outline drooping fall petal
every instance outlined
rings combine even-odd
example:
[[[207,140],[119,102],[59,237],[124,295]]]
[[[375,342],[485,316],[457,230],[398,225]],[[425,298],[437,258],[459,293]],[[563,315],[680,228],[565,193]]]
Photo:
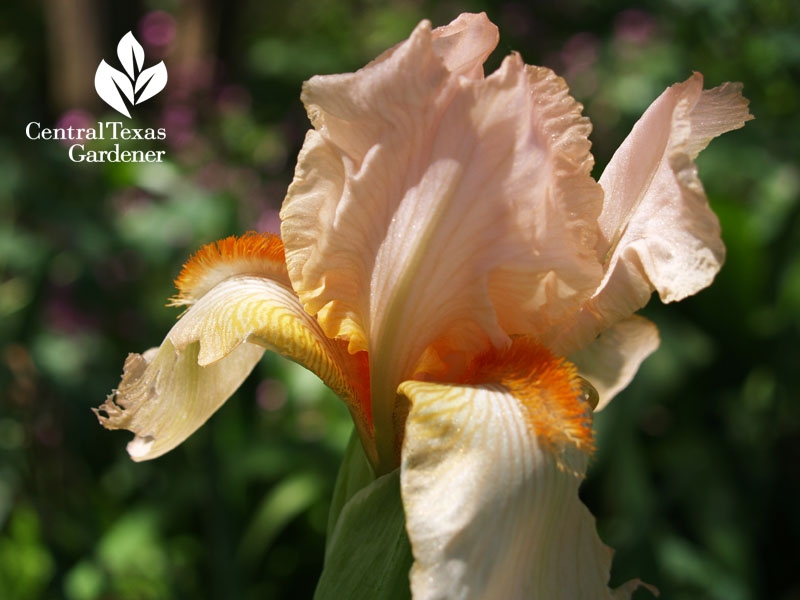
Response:
[[[307,311],[317,315],[327,335],[349,339],[350,351],[369,350],[376,431],[384,425],[398,383],[410,376],[423,351],[435,340],[444,345],[448,339],[463,352],[509,344],[509,333],[537,333],[575,311],[597,286],[601,274],[594,248],[602,193],[589,174],[592,164],[587,137],[590,127],[563,81],[547,69],[525,66],[517,54],[507,57],[497,72],[484,79],[470,65],[467,77],[447,70],[485,55],[484,46],[470,56],[456,39],[440,57],[444,34],[423,21],[407,40],[356,73],[312,78],[304,87],[303,98],[315,129],[308,134],[281,215],[289,276]],[[478,39],[489,40],[486,16],[473,16],[450,25],[465,37],[479,27]]]
[[[615,154],[599,180],[606,194],[599,222],[602,233],[597,246],[598,255],[603,259],[605,275],[600,287],[585,306],[574,327],[562,331],[554,345],[557,352],[569,354],[586,345],[598,332],[628,316],[646,304],[654,290],[664,302],[678,301],[708,286],[722,265],[725,253],[717,217],[710,208],[693,159],[713,138],[743,125],[749,119],[748,102],[741,94],[741,85],[729,83],[704,91],[702,74],[696,73],[686,81],[672,86],[653,102]]]
[[[107,416],[99,416],[105,427],[129,429],[137,435],[128,450],[136,461],[155,458],[177,446],[207,420],[239,386],[267,348],[299,362],[315,373],[348,404],[368,453],[371,446],[366,356],[347,354],[345,345],[325,336],[314,318],[304,311],[289,284],[284,265],[280,241],[277,237],[250,235],[229,239],[204,247],[185,267],[178,281],[181,294],[173,303],[192,305],[171,330],[159,349],[153,349],[144,355],[129,355],[120,387],[100,408]]]
[[[206,367],[200,367],[197,362],[199,346],[196,342],[180,353],[176,351],[168,337],[159,348],[153,348],[142,354],[130,354],[126,360],[122,379],[118,387],[99,408],[95,410],[102,425],[109,429],[126,429],[136,434],[126,449],[134,461],[148,460],[162,455],[180,444],[207,420],[233,393],[241,384],[261,357],[265,349],[249,344],[243,344],[224,359]]]
[[[572,367],[524,340],[517,340],[507,352],[479,359],[470,383],[450,384],[411,381],[402,383],[398,391],[410,401],[401,470],[401,488],[414,560],[410,580],[415,600],[443,599],[522,598],[555,600],[629,598],[638,582],[632,582],[616,592],[608,588],[612,552],[597,536],[593,517],[579,499],[578,490],[591,451],[590,408],[581,398],[580,381]]]

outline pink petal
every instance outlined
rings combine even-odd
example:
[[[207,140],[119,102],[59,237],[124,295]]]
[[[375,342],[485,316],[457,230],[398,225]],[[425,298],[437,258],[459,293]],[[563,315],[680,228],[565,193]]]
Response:
[[[459,74],[476,79],[483,78],[483,64],[499,42],[499,32],[496,26],[488,20],[485,13],[477,14],[463,13],[448,25],[432,30],[433,48],[434,52],[441,58],[447,70],[454,74]]]
[[[474,59],[457,39],[440,58],[442,30],[432,34],[428,22],[422,22],[409,39],[357,73],[311,78],[302,95],[316,130],[308,134],[281,215],[290,278],[307,310],[316,315],[327,334],[349,339],[351,351],[369,350],[377,437],[382,403],[385,417],[393,404],[397,385],[410,374],[427,346],[444,338],[461,352],[508,344],[508,334],[541,332],[575,312],[599,284],[600,270],[595,251],[601,188],[589,176],[592,163],[587,136],[590,126],[562,80],[545,68],[526,67],[517,54],[507,57],[498,71],[485,79],[470,79],[447,69],[457,63],[475,75]],[[488,40],[485,17],[461,18],[468,27],[481,26],[476,36]],[[483,57],[488,46],[473,55]]]
[[[613,397],[625,388],[630,383],[642,362],[658,348],[660,342],[658,330],[654,324],[645,318],[635,315],[617,323],[601,333],[599,337],[586,347],[570,356],[570,360],[578,367],[579,373],[591,383],[598,393],[599,399],[595,412],[605,407]]]
[[[671,86],[651,105],[615,154],[599,181],[606,194],[599,222],[602,233],[597,245],[598,255],[603,258],[605,273],[603,281],[572,327],[559,332],[552,345],[557,351],[567,355],[587,345],[600,331],[629,316],[647,303],[652,292],[656,289],[664,302],[678,301],[708,286],[722,265],[725,252],[716,215],[711,211],[693,160],[713,137],[740,127],[751,118],[747,109],[748,101],[741,96],[739,84],[728,83],[707,91],[702,91],[702,75],[696,73],[685,82]]]

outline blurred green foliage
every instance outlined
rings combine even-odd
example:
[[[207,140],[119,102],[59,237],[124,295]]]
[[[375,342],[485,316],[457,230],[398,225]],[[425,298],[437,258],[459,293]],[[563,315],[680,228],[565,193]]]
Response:
[[[327,517],[336,471],[351,431],[347,411],[315,378],[293,364],[268,355],[234,398],[182,447],[153,463],[134,464],[123,451],[127,434],[104,432],[90,412],[117,383],[125,354],[158,344],[178,313],[163,306],[182,262],[201,244],[249,229],[276,229],[278,209],[308,123],[299,100],[300,83],[311,75],[356,69],[400,39],[423,17],[444,25],[463,10],[484,11],[501,27],[501,41],[489,68],[514,49],[529,63],[549,65],[565,76],[594,123],[593,150],[601,168],[643,110],[668,85],[701,70],[710,86],[729,80],[743,81],[756,121],[714,142],[699,160],[700,174],[723,226],[728,262],[712,288],[678,306],[661,307],[655,300],[644,312],[661,326],[663,346],[643,367],[633,385],[596,419],[599,450],[582,493],[606,542],[617,550],[612,582],[640,576],[673,600],[800,599],[796,545],[800,532],[800,410],[796,383],[800,338],[800,11],[792,0],[674,0],[642,2],[565,0],[557,3],[500,1],[308,1],[265,3],[253,1],[204,5],[213,23],[206,77],[176,78],[168,43],[162,50],[172,78],[168,90],[134,115],[133,126],[168,126],[168,162],[159,165],[71,164],[59,142],[30,141],[23,132],[30,120],[51,126],[68,117],[55,104],[43,3],[0,4],[0,96],[4,98],[0,135],[0,598],[126,599],[310,597],[321,569]],[[186,2],[147,0],[113,12],[99,2],[95,5],[104,55],[112,56],[119,35],[132,28],[139,35],[152,15],[181,27]],[[114,116],[96,103],[85,107],[91,120]]]

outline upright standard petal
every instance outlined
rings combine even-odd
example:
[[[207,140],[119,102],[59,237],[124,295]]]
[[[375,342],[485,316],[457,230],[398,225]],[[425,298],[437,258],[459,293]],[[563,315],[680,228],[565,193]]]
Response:
[[[702,75],[696,73],[685,82],[671,86],[651,105],[615,154],[599,180],[606,196],[599,222],[602,233],[597,246],[598,255],[603,257],[605,275],[600,287],[587,304],[574,327],[563,332],[555,345],[556,351],[569,354],[586,345],[599,331],[628,316],[646,304],[655,289],[664,302],[678,301],[708,286],[722,265],[725,251],[717,218],[709,207],[694,161],[698,153],[715,137],[742,126],[749,119],[748,102],[740,93],[741,85],[728,83],[704,92]]]
[[[583,389],[573,367],[524,339],[517,339],[508,351],[490,353],[476,359],[466,383],[448,384],[412,381],[403,383],[399,390],[410,402],[401,472],[401,489],[414,561],[411,573],[411,584],[414,600],[505,598],[528,598],[536,600],[629,598],[637,582],[633,582],[614,592],[608,588],[612,551],[599,540],[593,517],[579,499],[578,490],[591,452],[591,407],[582,399]]]
[[[303,310],[289,283],[285,269],[281,242],[276,236],[249,234],[240,238],[229,238],[202,248],[184,268],[177,282],[181,293],[172,303],[190,305],[189,309],[171,330],[160,347],[142,355],[129,355],[121,384],[100,409],[107,416],[98,415],[105,427],[129,429],[137,435],[127,450],[136,461],[155,458],[177,446],[207,420],[239,386],[267,348],[299,362],[314,372],[345,400],[352,413],[367,453],[372,449],[366,356],[348,354],[345,345],[325,336],[314,318]]]
[[[600,180],[606,196],[599,222],[603,235],[598,245],[598,253],[607,258],[611,278],[617,269],[631,271],[631,285],[636,285],[632,279],[640,279],[647,296],[654,287],[665,302],[677,301],[695,293],[710,284],[724,259],[724,247],[721,240],[718,220],[710,209],[693,161],[710,140],[728,131],[742,127],[750,117],[747,100],[742,97],[740,84],[728,84],[703,92],[703,76],[696,73],[685,82],[668,88],[648,109],[611,160]]]
[[[445,67],[450,73],[462,75],[475,79],[480,79],[484,77],[483,64],[497,45],[499,38],[499,32],[496,26],[488,20],[485,13],[477,14],[462,13],[456,19],[446,26],[436,28],[432,31],[433,49],[436,54],[441,57]]]
[[[508,334],[539,332],[573,313],[598,285],[601,274],[594,247],[602,191],[589,175],[592,163],[587,137],[590,127],[562,80],[546,69],[526,67],[517,55],[508,56],[498,71],[486,78],[467,77],[447,69],[473,60],[457,42],[441,57],[436,48],[446,36],[423,21],[409,39],[357,73],[313,78],[304,86],[303,99],[316,130],[308,134],[281,215],[290,278],[307,311],[317,315],[328,336],[348,339],[350,351],[369,350],[376,435],[391,437],[391,412],[397,384],[411,376],[424,350],[434,342],[467,352],[509,344]],[[485,16],[461,22],[459,35],[467,35]]]

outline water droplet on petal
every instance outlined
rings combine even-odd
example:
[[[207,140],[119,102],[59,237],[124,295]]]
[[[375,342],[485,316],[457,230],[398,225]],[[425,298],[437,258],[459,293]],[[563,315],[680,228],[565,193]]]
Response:
[[[599,403],[599,395],[597,391],[591,383],[582,377],[578,377],[581,388],[581,400],[589,404],[594,411]]]

